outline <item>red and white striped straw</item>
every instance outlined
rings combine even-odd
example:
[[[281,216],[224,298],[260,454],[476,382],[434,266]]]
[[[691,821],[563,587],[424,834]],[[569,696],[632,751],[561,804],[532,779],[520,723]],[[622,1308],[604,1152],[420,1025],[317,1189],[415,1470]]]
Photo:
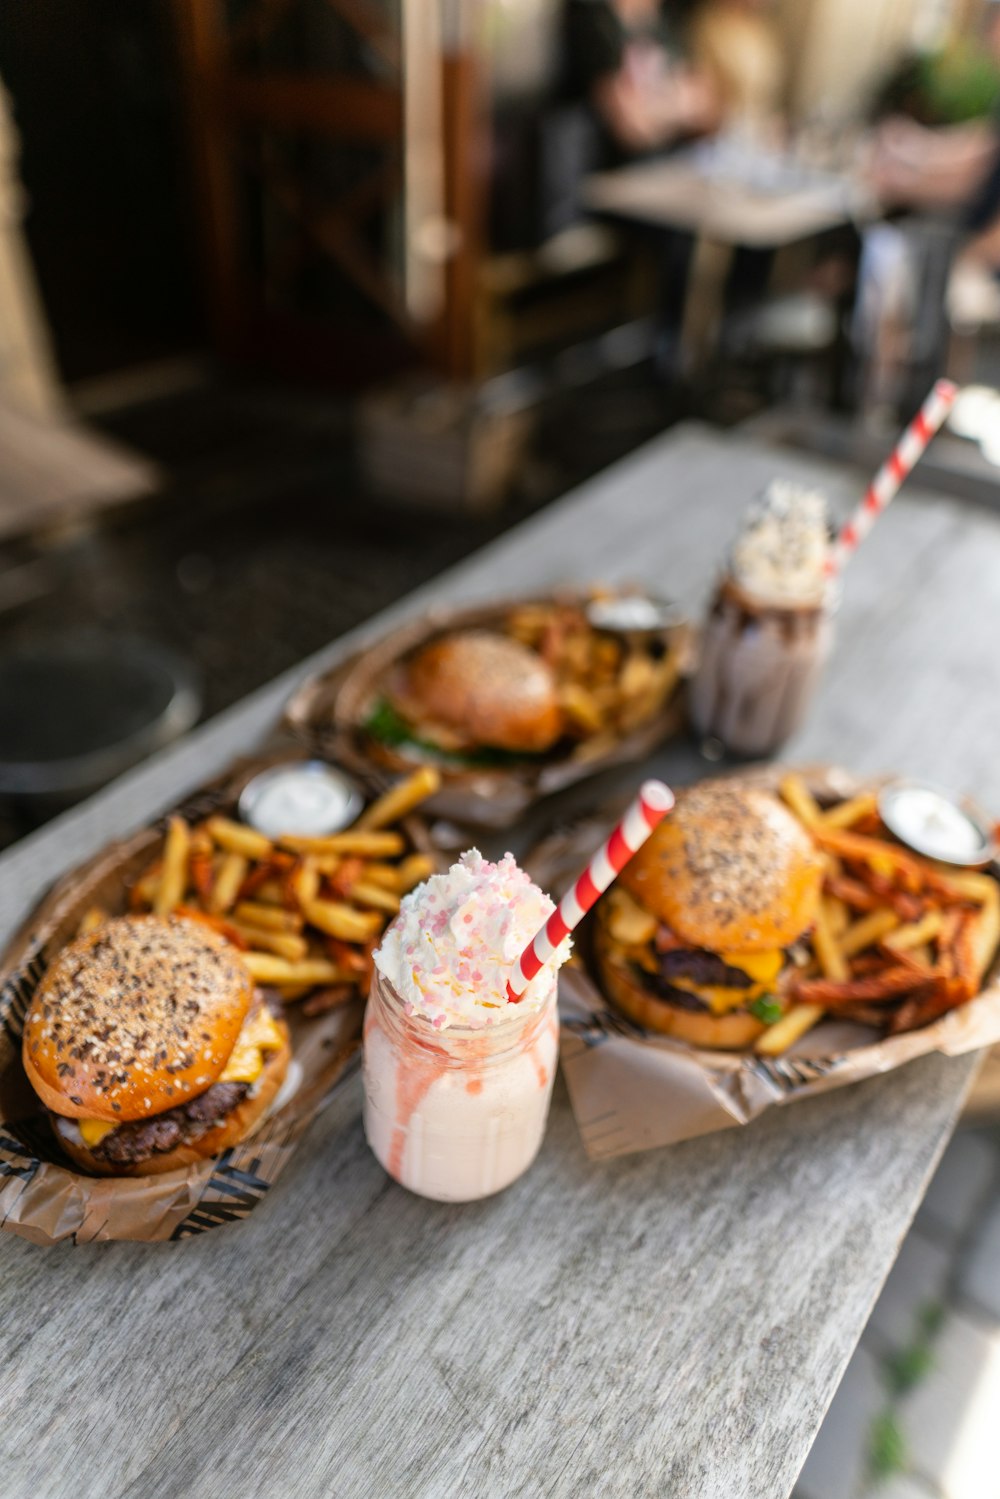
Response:
[[[589,863],[518,960],[508,983],[507,997],[510,1002],[518,1003],[532,980],[642,845],[674,805],[674,794],[661,781],[649,780],[643,784],[638,795],[606,841],[593,856]]]
[[[949,380],[937,381],[915,418],[905,430],[889,457],[877,473],[856,510],[841,530],[830,551],[826,566],[828,577],[839,573],[851,555],[868,534],[878,516],[886,509],[946,418],[958,394],[958,387]]]

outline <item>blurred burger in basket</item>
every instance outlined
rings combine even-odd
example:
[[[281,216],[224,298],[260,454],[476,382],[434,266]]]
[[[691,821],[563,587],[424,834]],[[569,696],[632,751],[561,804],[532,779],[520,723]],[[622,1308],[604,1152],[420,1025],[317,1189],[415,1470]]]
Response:
[[[48,1110],[61,1147],[81,1168],[99,1175],[138,1176],[166,1172],[198,1162],[245,1140],[264,1119],[283,1083],[291,1055],[287,1025],[260,996],[238,952],[213,931],[188,919],[130,916],[111,920],[67,945],[38,986],[24,1021],[23,1062],[28,1079]]]
[[[484,747],[516,754],[542,754],[555,744],[564,730],[555,675],[544,659],[519,641],[487,630],[471,629],[441,636],[421,648],[400,668],[387,696],[392,709],[409,725],[414,735],[441,750],[457,753]]]
[[[814,924],[820,899],[824,865],[805,829],[777,798],[763,789],[725,780],[707,782],[678,794],[675,812],[657,829],[598,905],[594,956],[606,995],[629,1017],[643,1027],[701,1047],[740,1050],[748,1047],[788,1009],[798,962],[807,958],[798,945]]]

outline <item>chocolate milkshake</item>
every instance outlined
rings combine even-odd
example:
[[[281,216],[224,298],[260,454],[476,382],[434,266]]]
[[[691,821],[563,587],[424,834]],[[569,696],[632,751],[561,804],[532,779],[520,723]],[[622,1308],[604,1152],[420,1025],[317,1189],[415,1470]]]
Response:
[[[690,687],[690,715],[698,733],[741,758],[766,756],[779,748],[802,724],[832,645],[837,586],[825,576],[830,532],[824,496],[786,481],[774,481],[749,513],[731,554],[704,628],[698,669]]]

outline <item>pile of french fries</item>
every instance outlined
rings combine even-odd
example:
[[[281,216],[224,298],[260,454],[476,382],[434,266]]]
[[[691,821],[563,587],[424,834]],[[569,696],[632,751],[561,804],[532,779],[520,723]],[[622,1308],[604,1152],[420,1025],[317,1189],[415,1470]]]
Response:
[[[506,634],[539,653],[556,676],[560,705],[568,734],[580,740],[598,736],[612,739],[630,731],[653,717],[667,701],[678,683],[681,667],[680,651],[664,646],[661,640],[618,636],[596,629],[588,620],[584,609],[573,604],[525,604],[512,610],[505,623]]]
[[[401,897],[434,872],[434,862],[428,855],[414,850],[398,822],[440,787],[438,772],[425,766],[373,801],[350,828],[327,837],[284,836],[273,840],[248,826],[219,815],[190,826],[181,816],[170,817],[162,854],[130,887],[129,904],[131,911],[186,916],[210,926],[241,950],[243,960],[256,982],[278,990],[286,1001],[304,1000],[304,1013],[314,1016],[367,992],[372,970],[372,955],[386,926],[399,909]],[[107,912],[95,907],[85,914],[80,931],[89,931],[109,918]]]
[[[876,793],[864,793],[826,809],[821,808],[800,776],[788,775],[779,786],[783,799],[811,834],[825,861],[823,896],[811,940],[812,958],[793,980],[793,1007],[759,1039],[756,1050],[766,1055],[779,1055],[827,1015],[863,1022],[891,1035],[922,1027],[975,996],[1000,942],[1000,883],[985,873],[961,870],[916,855],[892,839],[879,818]]]

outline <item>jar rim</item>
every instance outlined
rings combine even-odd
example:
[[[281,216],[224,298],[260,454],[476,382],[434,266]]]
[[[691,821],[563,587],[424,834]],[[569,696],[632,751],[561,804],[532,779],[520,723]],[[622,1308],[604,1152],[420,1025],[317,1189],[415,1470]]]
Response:
[[[479,1025],[456,1023],[436,1027],[429,1019],[415,1010],[407,1011],[404,1000],[392,982],[376,965],[372,982],[372,991],[377,987],[382,991],[387,990],[404,1021],[415,1023],[425,1030],[428,1038],[449,1038],[460,1040],[509,1034],[522,1027],[529,1020],[545,1013],[556,1001],[558,992],[558,975],[554,972],[550,995],[538,1003],[513,1005],[508,1004],[498,1009],[510,1011],[500,1019]]]

